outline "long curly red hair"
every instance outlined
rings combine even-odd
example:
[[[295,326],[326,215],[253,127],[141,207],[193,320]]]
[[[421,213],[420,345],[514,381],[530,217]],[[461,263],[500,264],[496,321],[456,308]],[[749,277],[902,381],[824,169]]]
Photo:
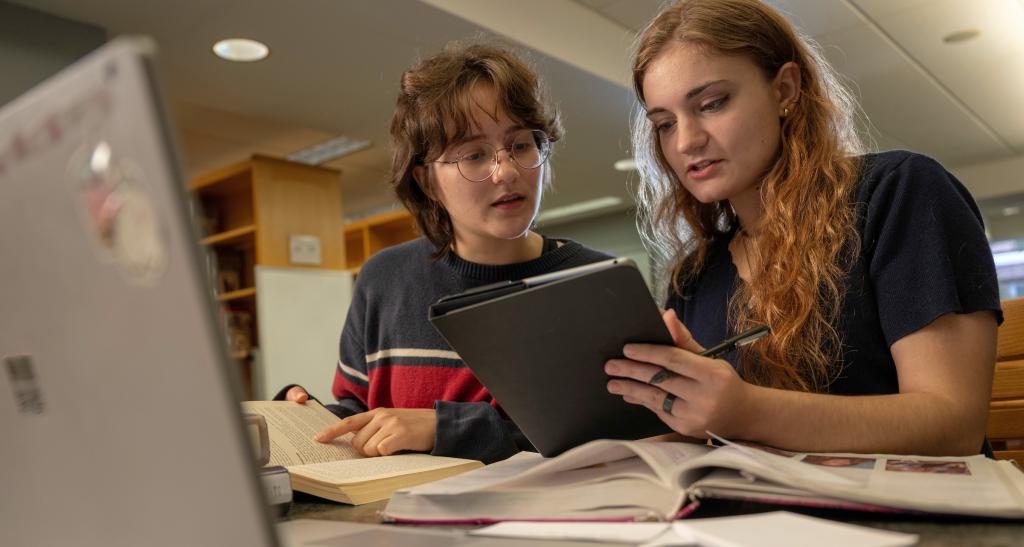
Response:
[[[739,331],[760,323],[770,326],[772,335],[752,345],[739,355],[745,380],[761,385],[806,391],[824,391],[840,360],[842,345],[834,326],[842,301],[848,259],[859,252],[851,195],[861,167],[858,158],[864,148],[854,120],[860,109],[818,50],[796,32],[784,17],[758,0],[682,0],[664,9],[639,36],[633,62],[633,82],[640,105],[633,122],[634,152],[642,180],[637,189],[639,227],[662,275],[668,274],[674,292],[701,273],[711,244],[739,228],[738,219],[727,201],[703,204],[687,192],[663,156],[654,127],[644,114],[643,78],[649,66],[665,48],[681,43],[696,44],[709,51],[748,58],[771,80],[783,64],[793,61],[800,67],[801,85],[798,102],[782,123],[781,150],[760,186],[764,212],[757,226],[743,228],[757,249],[750,281],[741,285],[731,300],[729,314],[733,328]]]

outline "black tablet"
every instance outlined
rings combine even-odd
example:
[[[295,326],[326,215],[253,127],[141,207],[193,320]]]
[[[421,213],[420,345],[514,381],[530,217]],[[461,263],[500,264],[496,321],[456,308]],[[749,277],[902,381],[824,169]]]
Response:
[[[610,377],[602,370],[607,360],[622,356],[622,347],[628,343],[672,344],[672,338],[635,263],[627,259],[614,259],[530,278],[484,286],[440,299],[430,309],[428,318],[543,456],[549,457],[594,439],[639,439],[672,431],[655,414],[643,406],[626,403],[620,396],[607,393],[606,385]]]

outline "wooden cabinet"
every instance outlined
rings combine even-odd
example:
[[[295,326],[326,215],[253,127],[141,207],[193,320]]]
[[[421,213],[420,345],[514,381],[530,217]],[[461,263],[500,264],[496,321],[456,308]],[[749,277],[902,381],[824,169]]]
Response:
[[[188,184],[199,206],[199,216],[206,235],[201,241],[213,258],[217,298],[222,303],[234,357],[242,363],[247,397],[252,397],[251,347],[259,346],[255,266],[308,268],[342,270],[346,268],[345,240],[343,233],[340,173],[336,170],[257,155],[250,159],[195,178]],[[308,247],[302,265],[293,262],[292,236],[304,236],[303,245],[319,245],[319,264],[310,264]]]
[[[414,219],[408,211],[402,210],[385,213],[362,219],[345,225],[344,232],[346,259],[346,268],[356,274],[365,261],[375,253],[385,248],[414,239],[420,235]]]

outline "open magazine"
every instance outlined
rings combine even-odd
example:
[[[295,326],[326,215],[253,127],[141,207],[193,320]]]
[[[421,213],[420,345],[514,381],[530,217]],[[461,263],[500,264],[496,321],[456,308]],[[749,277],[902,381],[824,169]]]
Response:
[[[689,502],[712,498],[749,500],[758,502],[873,511],[904,511],[1024,519],[1024,473],[1007,461],[993,461],[982,456],[956,457],[793,453],[770,448],[728,442],[719,448],[699,444],[601,440],[584,444],[552,459],[523,452],[505,461],[437,482],[395,492],[384,512],[385,519],[396,522],[489,522],[514,520],[672,520]]]

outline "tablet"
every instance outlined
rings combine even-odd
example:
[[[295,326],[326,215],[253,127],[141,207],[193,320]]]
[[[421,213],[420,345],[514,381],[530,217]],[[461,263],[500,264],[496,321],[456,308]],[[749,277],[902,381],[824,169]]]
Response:
[[[603,370],[606,360],[622,357],[623,346],[628,343],[674,344],[660,313],[636,265],[628,259],[614,259],[539,276],[484,286],[441,299],[430,307],[429,320],[543,456],[549,457],[594,439],[637,439],[671,432],[670,428],[646,407],[630,404],[605,389],[610,378]]]

